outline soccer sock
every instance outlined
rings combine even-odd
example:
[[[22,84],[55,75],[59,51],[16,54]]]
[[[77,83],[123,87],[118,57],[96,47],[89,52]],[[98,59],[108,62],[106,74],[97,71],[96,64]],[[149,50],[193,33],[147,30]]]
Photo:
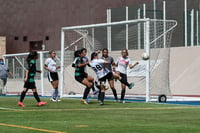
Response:
[[[112,88],[112,91],[116,101],[117,99],[118,101],[117,93],[115,88]]]
[[[93,93],[95,90],[94,83],[92,83],[92,88],[91,86]]]
[[[122,79],[120,79],[120,82],[126,85],[126,86],[130,86],[130,85],[126,80]]]
[[[55,88],[55,99],[59,98],[58,97],[58,88]]]
[[[83,99],[87,99],[87,97],[90,91],[90,88],[88,87],[86,87],[84,91]]]
[[[100,101],[103,102],[104,102],[105,92],[101,92],[100,97]]]
[[[38,103],[39,101],[40,103],[40,99],[37,92],[33,92],[34,96]]]
[[[124,100],[125,95],[125,91],[127,90],[123,89],[121,91],[121,99],[119,100]]]
[[[20,98],[20,102],[23,102],[24,99],[26,94],[26,91],[22,91]]]
[[[98,97],[98,101],[100,101],[101,91],[99,91]]]
[[[100,84],[99,86],[97,81],[95,81],[95,84],[96,88],[100,90],[101,89],[100,86]]]
[[[52,92],[52,98],[55,99],[55,89],[53,87]]]

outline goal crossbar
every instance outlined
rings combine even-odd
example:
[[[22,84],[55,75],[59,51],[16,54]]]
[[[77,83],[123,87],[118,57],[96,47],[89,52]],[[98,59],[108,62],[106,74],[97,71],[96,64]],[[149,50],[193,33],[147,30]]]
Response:
[[[140,22],[155,21],[172,22],[177,23],[177,21],[175,20],[168,20],[152,19],[147,18],[143,19],[129,20],[116,22],[102,23],[95,24],[85,25],[78,26],[62,27],[61,29],[62,31],[69,30],[81,29],[90,28],[94,28],[108,26],[120,25],[124,24],[128,24]]]

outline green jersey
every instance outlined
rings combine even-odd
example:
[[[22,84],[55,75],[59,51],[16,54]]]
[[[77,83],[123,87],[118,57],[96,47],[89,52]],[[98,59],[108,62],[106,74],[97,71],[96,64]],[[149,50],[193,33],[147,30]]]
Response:
[[[31,60],[28,62],[28,66],[27,70],[29,70],[28,75],[28,82],[35,82],[34,77],[36,73],[36,61],[35,60]]]
[[[79,67],[77,66],[80,64],[86,63],[82,60],[84,59],[80,57],[76,57],[75,60],[74,65],[75,63],[75,74],[74,72],[75,76],[80,76],[84,74],[85,72],[85,66]]]

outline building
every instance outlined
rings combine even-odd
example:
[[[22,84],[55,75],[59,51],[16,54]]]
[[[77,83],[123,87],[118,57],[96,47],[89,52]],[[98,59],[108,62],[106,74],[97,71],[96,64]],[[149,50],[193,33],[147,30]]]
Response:
[[[6,36],[6,53],[16,53],[27,52],[33,50],[41,50],[43,49],[48,50],[53,49],[60,50],[60,39],[61,27],[90,24],[106,22],[106,9],[111,8],[119,8],[127,6],[134,6],[134,8],[142,8],[142,4],[146,2],[147,10],[152,11],[153,9],[153,1],[147,0],[87,0],[0,0],[0,12],[1,16],[0,23],[0,36]],[[167,8],[167,19],[173,19],[178,21],[178,26],[174,32],[175,36],[172,41],[172,46],[183,46],[184,42],[184,24],[183,20],[184,14],[184,0],[166,0]],[[192,9],[199,10],[200,6],[200,0],[188,0],[188,12]],[[162,12],[162,0],[157,0],[157,10]]]

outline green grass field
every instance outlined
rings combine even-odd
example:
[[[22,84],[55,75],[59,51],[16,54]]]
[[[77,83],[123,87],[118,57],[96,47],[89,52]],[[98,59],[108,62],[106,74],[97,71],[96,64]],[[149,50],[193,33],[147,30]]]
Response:
[[[91,101],[89,105],[85,105],[80,103],[80,99],[62,99],[62,101],[58,103],[54,103],[49,101],[49,98],[42,98],[43,101],[48,101],[48,104],[42,107],[37,107],[35,99],[31,97],[26,97],[24,103],[27,106],[23,108],[17,106],[18,97],[0,97],[0,132],[3,133],[48,133],[200,133],[200,106],[190,106],[176,105],[162,104],[148,103],[136,102],[121,104],[123,103],[116,103],[112,101],[106,101],[104,106],[99,106],[96,100]]]

